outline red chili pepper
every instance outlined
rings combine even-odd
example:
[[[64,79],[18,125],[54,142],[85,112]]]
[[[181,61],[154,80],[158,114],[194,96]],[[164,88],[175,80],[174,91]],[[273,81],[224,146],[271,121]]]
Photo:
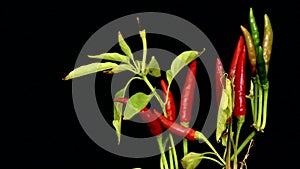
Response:
[[[166,111],[167,117],[169,120],[174,122],[176,119],[176,108],[175,101],[173,97],[172,93],[169,89],[169,93],[168,90],[168,86],[166,82],[162,79],[161,78],[160,84],[164,93],[164,96],[166,100],[167,91],[168,93],[168,99],[166,105]]]
[[[154,113],[157,117],[157,118],[163,127],[173,133],[179,136],[187,138],[189,140],[194,141],[199,139],[199,137],[197,135],[197,131],[191,128],[186,127],[179,124],[180,123],[173,122],[169,120],[159,112],[155,109],[154,108]]]
[[[219,57],[216,60],[216,79],[215,77],[216,85],[216,98],[217,106],[219,107],[222,94],[222,92],[226,85],[226,82],[224,76],[225,73],[223,65]]]
[[[233,55],[232,61],[230,66],[228,78],[232,81],[235,75],[236,70],[236,66],[238,61],[239,56],[243,48],[244,44],[244,39],[242,35],[240,35],[238,42],[236,46],[236,48]]]
[[[234,108],[233,113],[236,118],[238,118],[245,117],[246,113],[246,71],[246,47],[244,44],[242,51],[242,52],[239,57],[237,64],[236,73],[236,77],[234,81],[234,91],[235,95],[234,104]]]
[[[149,129],[152,134],[152,135],[156,136],[160,135],[163,131],[162,127],[160,123],[157,119],[156,115],[152,113],[152,111],[146,107],[139,113],[138,113],[143,121],[146,123]],[[126,104],[128,102],[128,98],[117,98],[113,100],[115,101],[113,102],[120,102]]]
[[[192,111],[192,107],[194,100],[194,92],[196,81],[197,62],[196,60],[195,60],[191,62],[189,66],[190,71],[188,71],[186,76],[185,83],[183,87],[182,92],[180,106],[180,122],[187,123],[189,123],[191,119]]]

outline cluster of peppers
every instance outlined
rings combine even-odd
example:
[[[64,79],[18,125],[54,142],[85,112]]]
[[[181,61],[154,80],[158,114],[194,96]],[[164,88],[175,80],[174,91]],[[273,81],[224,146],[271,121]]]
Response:
[[[163,114],[156,109],[151,109],[145,106],[148,102],[150,97],[140,93],[139,96],[143,96],[142,106],[138,106],[138,113],[142,120],[147,124],[150,131],[157,139],[161,154],[161,161],[160,165],[161,169],[178,169],[178,164],[175,146],[172,138],[172,134],[183,137],[183,150],[184,156],[181,160],[182,166],[186,169],[193,169],[197,167],[202,159],[208,159],[216,162],[227,169],[231,169],[232,163],[234,169],[238,169],[238,155],[254,136],[257,131],[263,132],[266,126],[268,93],[269,89],[268,72],[272,49],[273,37],[273,31],[268,15],[264,14],[264,31],[262,45],[259,33],[254,17],[252,8],[250,8],[249,18],[250,24],[250,33],[245,27],[241,25],[242,34],[240,36],[234,52],[229,71],[230,72],[226,73],[219,57],[216,61],[216,100],[218,107],[218,116],[216,132],[216,138],[217,142],[221,142],[225,149],[223,157],[222,158],[211,143],[201,132],[196,130],[189,126],[192,115],[192,107],[194,100],[195,87],[196,83],[197,63],[196,58],[201,54],[196,51],[190,51],[184,52],[175,59],[179,59],[173,63],[177,64],[177,71],[170,71],[173,76],[183,67],[182,62],[176,62],[181,59],[188,63],[189,71],[187,71],[185,82],[182,91],[180,103],[180,108],[177,112],[175,101],[169,85],[164,79],[160,79],[160,85],[164,95]],[[144,30],[139,32],[142,38],[144,51],[143,56],[143,61],[135,61],[129,47],[119,32],[120,46],[126,55],[122,55],[117,53],[106,53],[99,55],[89,57],[94,58],[105,59],[122,62],[124,64],[119,65],[113,62],[95,63],[80,67],[72,71],[63,79],[66,80],[92,73],[100,71],[108,73],[116,73],[129,70],[140,75],[137,79],[144,80],[154,93],[155,90],[148,80],[145,74],[150,73],[156,77],[160,76],[159,71],[153,71],[159,69],[158,64],[154,57],[148,65],[152,65],[148,68],[146,64],[146,34]],[[251,107],[253,119],[253,127],[256,129],[240,144],[238,143],[241,129],[245,121],[247,106],[247,98],[251,100]],[[197,153],[193,152],[188,152],[187,140],[191,141],[202,140],[211,148],[212,152]],[[165,155],[165,147],[162,141],[162,135],[165,130],[169,131],[169,139],[171,143],[169,150],[169,161]],[[250,90],[248,95],[246,95],[247,65],[247,59],[250,67]],[[115,97],[113,101],[119,105],[120,103],[127,104],[130,102],[130,98],[120,97]],[[119,131],[120,129],[120,119],[118,117],[114,124]],[[124,96],[125,87],[118,92],[117,96]],[[240,168],[244,167],[246,157],[241,163]],[[179,111],[179,123],[175,120]],[[130,58],[135,65],[130,65]],[[214,154],[217,158],[209,156]],[[166,77],[169,83],[171,80]],[[234,128],[233,124],[238,124]]]
[[[252,8],[250,8],[249,18],[250,24],[250,32],[245,27],[241,25],[242,35],[240,35],[231,63],[228,75],[225,72],[221,61],[218,57],[216,61],[216,98],[219,108],[218,121],[216,133],[216,137],[217,141],[222,141],[222,144],[227,148],[224,154],[226,161],[226,168],[231,168],[231,162],[233,159],[233,168],[236,169],[238,167],[237,156],[245,146],[255,135],[256,131],[263,132],[266,126],[267,112],[267,106],[269,83],[267,76],[271,55],[273,39],[273,32],[269,18],[267,14],[264,15],[264,31],[262,44],[260,44],[260,36],[253,12]],[[247,106],[246,107],[247,98],[251,100],[251,106],[253,121],[252,127],[255,129],[244,141],[240,146],[238,142],[241,129],[245,121]],[[249,70],[251,79],[250,82],[250,90],[248,95],[246,95],[247,71],[246,67],[247,65],[247,59],[250,67]],[[233,132],[232,123],[237,123],[236,132]],[[241,163],[241,169],[245,164],[245,158]],[[233,145],[234,155],[231,157],[231,151]],[[234,142],[233,135],[235,135],[235,140]]]

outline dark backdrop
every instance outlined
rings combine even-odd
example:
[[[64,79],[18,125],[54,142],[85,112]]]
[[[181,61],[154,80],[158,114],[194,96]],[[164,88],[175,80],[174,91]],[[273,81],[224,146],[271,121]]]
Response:
[[[297,164],[298,153],[300,149],[296,139],[299,135],[297,123],[299,121],[297,76],[298,72],[297,62],[299,43],[297,25],[299,13],[291,2],[285,1],[240,1],[236,2],[226,1],[218,2],[214,1],[192,2],[184,1],[162,2],[149,2],[139,1],[134,3],[113,1],[108,2],[88,3],[84,1],[75,3],[13,3],[1,5],[1,22],[2,58],[1,65],[2,69],[3,101],[3,128],[5,136],[0,139],[5,141],[2,161],[8,163],[9,168],[82,168],[88,169],[103,168],[131,168],[135,167],[150,168],[159,168],[158,157],[139,159],[133,159],[117,156],[102,149],[91,140],[82,129],[76,116],[72,100],[72,81],[62,81],[61,79],[74,68],[75,61],[81,49],[90,36],[103,26],[113,20],[129,14],[140,12],[166,12],[184,18],[199,27],[208,37],[224,62],[224,66],[228,71],[231,57],[236,44],[237,38],[241,33],[239,25],[248,25],[248,16],[249,8],[253,7],[258,22],[262,23],[264,13],[268,14],[273,25],[274,37],[273,50],[269,76],[270,88],[267,127],[264,134],[258,136],[247,162],[249,168],[273,168],[283,165],[287,168]],[[208,165],[212,163],[204,163]]]

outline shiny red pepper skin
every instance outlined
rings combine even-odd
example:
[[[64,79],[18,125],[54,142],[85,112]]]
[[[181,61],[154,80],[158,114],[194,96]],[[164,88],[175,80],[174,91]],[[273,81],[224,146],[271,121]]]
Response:
[[[139,113],[138,113],[141,118],[147,125],[149,129],[152,134],[152,135],[156,136],[160,135],[163,131],[163,129],[160,123],[157,119],[156,115],[149,109],[146,107]],[[115,100],[114,98],[114,102],[120,102],[126,104],[128,102],[128,98],[116,98]]]
[[[196,132],[197,131],[191,128],[185,127],[179,124],[180,123],[173,122],[169,120],[159,112],[155,109],[153,111],[159,121],[163,127],[167,130],[168,130],[174,134],[178,135],[179,136],[187,138],[189,140],[193,141],[197,140]]]
[[[167,117],[169,120],[174,122],[176,119],[176,107],[174,98],[171,91],[169,90],[168,96],[168,100],[165,106]],[[163,90],[165,99],[166,99],[166,98],[168,87],[167,83],[162,79],[161,79],[160,83],[162,90]]]
[[[180,107],[180,113],[179,111],[180,118],[180,122],[189,123],[191,119],[192,114],[192,110],[194,99],[194,94],[196,82],[196,81],[197,61],[195,60],[191,62],[189,66],[190,71],[187,71],[187,73],[184,86],[183,86],[181,98]]]
[[[246,46],[244,45],[241,53],[238,60],[236,70],[236,77],[234,81],[234,91],[235,95],[234,104],[234,108],[233,113],[236,118],[238,118],[245,117],[246,113],[246,68]]]
[[[232,60],[229,71],[228,77],[232,82],[234,77],[235,77],[236,67],[240,53],[241,53],[244,45],[244,39],[242,35],[240,35],[238,42],[236,46],[236,48],[234,52]]]

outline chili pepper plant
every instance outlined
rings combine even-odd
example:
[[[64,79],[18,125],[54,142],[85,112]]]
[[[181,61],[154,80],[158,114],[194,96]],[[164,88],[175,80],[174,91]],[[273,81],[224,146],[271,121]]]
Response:
[[[102,72],[108,74],[116,74],[125,71],[129,71],[136,75],[126,81],[126,85],[122,87],[114,94],[113,103],[113,119],[112,124],[115,128],[118,145],[121,143],[121,128],[123,120],[129,120],[138,114],[145,123],[146,123],[151,134],[157,138],[158,147],[161,157],[159,163],[161,169],[176,169],[180,168],[189,169],[197,168],[202,160],[209,160],[223,168],[229,169],[246,168],[246,161],[255,136],[257,132],[263,133],[266,126],[267,117],[268,95],[269,88],[268,73],[272,49],[273,37],[273,33],[271,23],[267,14],[264,15],[264,29],[261,36],[257,25],[255,19],[252,8],[250,8],[249,17],[250,32],[246,26],[240,25],[241,32],[236,45],[228,72],[224,68],[221,59],[217,57],[215,78],[216,86],[216,101],[218,108],[217,116],[215,141],[224,148],[222,152],[218,151],[207,137],[197,129],[190,125],[192,108],[195,98],[195,88],[197,73],[198,59],[205,51],[205,47],[202,51],[192,50],[184,51],[174,58],[168,71],[162,76],[159,64],[154,55],[147,64],[147,50],[146,29],[141,29],[139,33],[143,46],[142,60],[135,59],[131,49],[123,37],[121,32],[118,32],[119,45],[123,53],[119,53],[115,52],[89,56],[88,57],[95,59],[105,60],[105,62],[96,62],[81,66],[71,71],[63,80],[78,78],[85,75],[98,72]],[[188,67],[190,71],[187,72],[180,100],[180,104],[176,105],[175,99],[172,93],[171,88],[172,83],[177,74],[182,71],[184,67]],[[125,94],[133,80],[138,80],[146,84],[151,92],[147,93],[140,91],[133,94],[129,97],[125,97]],[[188,143],[201,139],[208,147],[212,151],[202,152],[196,152],[188,148]],[[183,156],[178,156],[173,138],[174,135],[182,137],[183,152]],[[160,88],[163,92],[163,96],[159,94],[158,88],[153,85],[149,77],[160,79]],[[252,129],[248,137],[240,138],[240,133],[247,130],[242,129],[246,127]],[[160,106],[159,108],[152,108],[148,105],[152,99],[156,99]],[[248,147],[245,157],[240,157],[241,151],[246,151],[245,147]],[[246,120],[251,121],[252,126],[244,126]],[[164,130],[169,133],[167,135],[163,134]],[[175,121],[178,113],[179,121]],[[250,114],[246,110],[251,110]]]

